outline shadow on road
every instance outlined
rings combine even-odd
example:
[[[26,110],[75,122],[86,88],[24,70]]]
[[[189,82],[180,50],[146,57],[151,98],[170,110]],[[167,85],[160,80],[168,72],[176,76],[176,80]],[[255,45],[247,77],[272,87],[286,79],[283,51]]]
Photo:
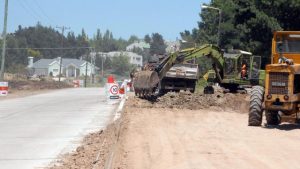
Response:
[[[264,128],[271,129],[276,129],[290,131],[288,130],[300,129],[300,124],[287,124],[273,125],[267,125],[265,124]]]

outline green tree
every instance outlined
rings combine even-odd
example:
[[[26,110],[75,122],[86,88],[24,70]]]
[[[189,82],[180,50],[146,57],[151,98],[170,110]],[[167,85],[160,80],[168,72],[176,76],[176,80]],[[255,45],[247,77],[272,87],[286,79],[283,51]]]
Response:
[[[151,55],[158,54],[158,55],[165,54],[166,45],[165,45],[164,41],[163,36],[158,33],[153,33],[152,36],[152,42],[150,44],[150,53]]]
[[[39,50],[28,49],[27,52],[29,57],[30,56],[31,56],[35,58],[40,58],[41,56],[41,54]]]
[[[220,48],[232,48],[246,50],[254,53],[263,56],[263,62],[265,63],[269,60],[271,49],[271,42],[273,31],[280,30],[296,30],[300,28],[300,24],[296,20],[296,15],[299,16],[300,14],[299,10],[297,10],[300,5],[298,0],[292,0],[288,3],[283,0],[270,0],[272,1],[264,0],[260,1],[254,0],[226,0],[225,4],[223,0],[213,0],[208,5],[222,9],[221,38]],[[198,24],[198,28],[194,29],[192,33],[189,34],[185,32],[181,33],[182,37],[186,37],[187,34],[196,42],[201,44],[208,43],[212,43],[216,44],[218,40],[217,38],[218,26],[218,11],[210,9],[204,9],[200,15],[201,20]],[[296,24],[289,24],[293,22]]]
[[[135,35],[131,35],[128,41],[129,44],[135,43],[134,42],[139,40],[139,38]]]
[[[111,69],[112,67],[112,59],[111,61],[110,57],[106,57],[105,59],[104,66],[104,67],[107,71],[107,69]]]
[[[77,46],[80,47],[90,47],[89,40],[87,35],[84,30],[85,29],[82,29],[81,34],[79,34],[76,38]],[[76,52],[76,56],[84,56],[89,54],[90,50],[91,49],[85,48],[80,48],[82,49],[77,49]]]
[[[195,29],[194,28],[192,34],[190,31],[186,30],[185,31],[180,33],[182,39],[181,46],[182,49],[194,47],[197,42],[195,41],[197,38],[197,30]]]
[[[145,42],[150,44],[151,42],[151,37],[147,34],[146,36],[145,34],[144,40]]]
[[[129,57],[125,55],[121,54],[120,56],[114,56],[112,60],[112,63],[113,69],[116,74],[123,75],[129,75],[129,71],[130,71],[132,66],[131,65],[129,61]]]
[[[132,35],[131,40],[128,41],[121,38],[118,39],[114,38],[113,33],[108,30],[107,29],[103,35],[100,30],[101,29],[97,29],[97,31],[96,35],[94,35],[93,39],[90,40],[90,44],[96,49],[96,52],[103,52],[120,51],[124,51],[129,44],[129,41],[134,41],[134,39],[139,39],[135,36],[133,36]]]

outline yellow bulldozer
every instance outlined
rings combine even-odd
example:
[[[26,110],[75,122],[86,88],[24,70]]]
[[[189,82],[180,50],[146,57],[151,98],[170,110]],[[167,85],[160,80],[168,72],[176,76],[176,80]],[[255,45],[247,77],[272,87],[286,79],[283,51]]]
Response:
[[[286,122],[295,123],[299,122],[300,114],[299,110],[300,108],[300,31],[278,31],[274,33],[272,41],[272,49],[271,64],[266,66],[265,75],[265,86],[255,86],[252,91],[250,103],[248,123],[249,126],[260,126],[262,122],[263,110],[265,114],[267,125],[278,125],[282,122]]]

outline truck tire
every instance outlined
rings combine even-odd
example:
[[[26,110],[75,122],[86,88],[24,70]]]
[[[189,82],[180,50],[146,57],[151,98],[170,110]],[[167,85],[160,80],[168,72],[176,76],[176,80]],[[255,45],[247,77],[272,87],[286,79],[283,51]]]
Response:
[[[281,120],[280,119],[278,112],[279,111],[274,111],[266,110],[265,112],[266,122],[267,120],[267,125],[279,125]]]
[[[264,93],[264,88],[260,86],[254,86],[252,89],[251,95],[250,98],[250,104],[248,118],[248,125],[251,126],[260,126],[262,122],[263,107]]]

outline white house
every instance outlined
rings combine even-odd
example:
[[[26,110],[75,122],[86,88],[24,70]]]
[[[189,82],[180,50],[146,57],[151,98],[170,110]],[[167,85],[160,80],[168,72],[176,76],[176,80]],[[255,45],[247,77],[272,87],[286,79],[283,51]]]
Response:
[[[124,51],[115,51],[106,53],[102,52],[98,52],[97,55],[105,58],[108,57],[113,58],[111,57],[121,56],[121,55],[129,57],[129,62],[134,65],[142,67],[143,65],[143,56],[137,54],[132,52]],[[90,54],[92,55],[90,56],[94,56],[97,54],[94,52]]]
[[[172,53],[180,50],[180,46],[181,46],[180,40],[177,39],[176,41],[166,41],[164,42],[167,47],[166,48],[166,52],[168,53]]]
[[[89,77],[90,76],[95,73],[95,69],[96,71],[97,67],[89,62],[87,62],[83,60],[68,58],[63,58],[62,61],[61,70],[61,74],[66,77],[73,77],[84,76],[86,73]],[[59,75],[60,63],[60,58],[57,58],[53,59],[41,59],[28,66],[28,67],[32,69],[33,74],[37,75],[52,76],[57,76]],[[29,60],[31,59],[29,56]],[[28,62],[31,63],[31,61]]]
[[[126,47],[126,51],[133,51],[134,48],[139,48],[143,50],[147,50],[148,49],[149,51],[150,47],[150,44],[145,42],[146,41],[140,40],[139,41],[135,41],[135,42],[131,44]]]

